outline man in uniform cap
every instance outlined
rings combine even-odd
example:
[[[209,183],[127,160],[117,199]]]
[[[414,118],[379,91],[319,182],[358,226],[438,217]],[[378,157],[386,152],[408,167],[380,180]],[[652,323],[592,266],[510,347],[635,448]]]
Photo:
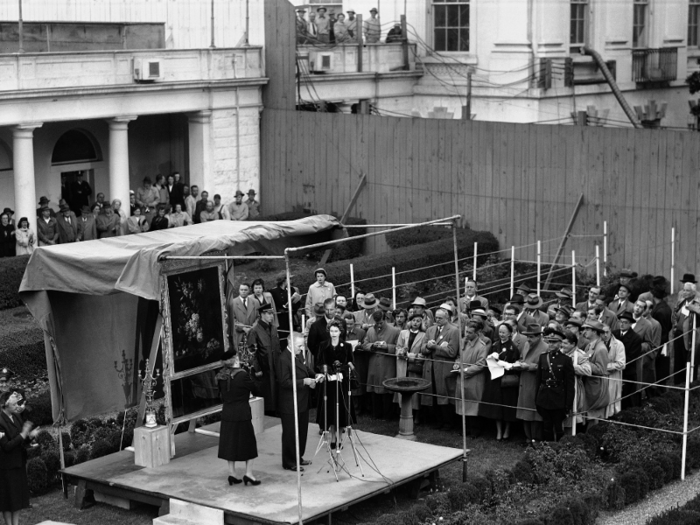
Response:
[[[543,438],[547,441],[558,441],[564,436],[563,423],[566,416],[573,408],[575,389],[575,375],[572,359],[561,351],[561,344],[565,335],[557,329],[549,328],[543,332],[548,346],[548,351],[540,355],[538,367],[536,374],[536,386],[537,390],[536,403],[537,410],[543,420]]]

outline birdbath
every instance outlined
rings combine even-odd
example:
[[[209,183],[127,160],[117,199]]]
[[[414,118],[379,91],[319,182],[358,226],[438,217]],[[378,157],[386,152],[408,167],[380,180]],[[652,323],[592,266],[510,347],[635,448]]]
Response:
[[[421,392],[429,388],[432,383],[425,379],[414,377],[402,377],[400,378],[392,378],[384,380],[382,384],[389,391],[401,394],[401,412],[399,428],[399,432],[395,437],[410,440],[415,440],[412,406],[411,402],[413,394]]]

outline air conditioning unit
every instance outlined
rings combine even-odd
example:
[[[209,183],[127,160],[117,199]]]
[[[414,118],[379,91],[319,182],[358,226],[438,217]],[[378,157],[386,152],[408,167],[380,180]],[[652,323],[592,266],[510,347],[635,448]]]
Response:
[[[314,53],[309,53],[309,67],[312,73],[317,73],[332,72],[334,68],[334,57],[332,52],[316,52]]]
[[[136,82],[152,82],[163,79],[163,72],[162,61],[159,59],[133,59],[133,77]]]

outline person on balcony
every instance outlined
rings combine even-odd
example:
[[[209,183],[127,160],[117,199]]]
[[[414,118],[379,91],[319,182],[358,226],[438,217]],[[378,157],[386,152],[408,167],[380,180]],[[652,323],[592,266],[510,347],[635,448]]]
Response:
[[[351,9],[347,11],[348,17],[346,22],[349,38],[348,43],[357,43],[357,22],[355,10]]]
[[[379,11],[375,8],[370,9],[370,18],[364,22],[364,37],[366,43],[379,43],[381,34],[381,29],[380,22],[377,16]]]
[[[404,40],[403,36],[403,32],[400,23],[396,23],[393,28],[389,30],[385,42],[388,43],[401,42]]]
[[[318,16],[315,21],[316,26],[317,30],[317,39],[322,43],[326,43],[326,44],[330,42],[330,34],[331,26],[330,19],[326,15],[327,9],[324,7],[319,7],[317,10]]]
[[[348,30],[348,26],[345,20],[345,15],[341,13],[337,15],[337,19],[333,27],[334,30],[335,40],[336,43],[346,43],[349,41],[350,37]]]

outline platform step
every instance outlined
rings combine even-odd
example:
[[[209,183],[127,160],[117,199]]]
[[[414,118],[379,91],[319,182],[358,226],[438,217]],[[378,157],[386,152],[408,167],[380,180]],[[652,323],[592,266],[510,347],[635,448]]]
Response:
[[[176,499],[171,498],[169,502],[169,514],[153,519],[153,525],[224,525],[224,514],[222,510],[195,504]]]

